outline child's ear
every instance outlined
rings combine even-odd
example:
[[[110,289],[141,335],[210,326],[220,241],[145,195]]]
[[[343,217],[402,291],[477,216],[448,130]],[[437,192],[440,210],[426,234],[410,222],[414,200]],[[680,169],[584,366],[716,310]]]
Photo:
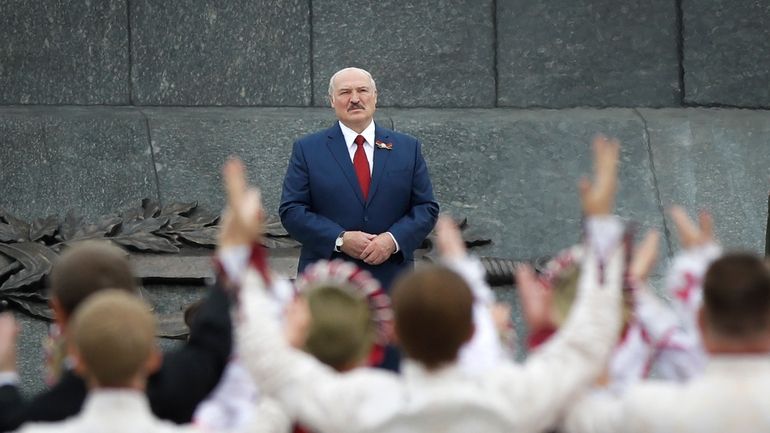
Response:
[[[148,376],[153,374],[159,370],[162,364],[163,358],[162,352],[156,347],[153,348],[145,364],[145,370]]]
[[[73,363],[73,371],[79,376],[85,380],[87,376],[88,372],[88,367],[82,357],[80,353],[75,346],[71,343],[69,343],[67,352],[69,357]]]

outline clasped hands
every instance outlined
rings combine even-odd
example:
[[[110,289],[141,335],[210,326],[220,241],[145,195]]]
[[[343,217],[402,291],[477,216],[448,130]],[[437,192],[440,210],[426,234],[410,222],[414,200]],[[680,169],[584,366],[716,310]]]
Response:
[[[386,233],[375,235],[360,231],[346,231],[343,236],[343,243],[341,251],[351,257],[359,259],[370,265],[378,265],[386,261],[396,250],[396,246],[393,239],[390,234]]]

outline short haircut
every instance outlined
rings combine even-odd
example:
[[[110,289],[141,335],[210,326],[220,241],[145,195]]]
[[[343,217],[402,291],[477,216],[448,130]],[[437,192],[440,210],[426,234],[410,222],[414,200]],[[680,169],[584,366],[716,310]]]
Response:
[[[305,350],[322,362],[338,370],[349,368],[361,362],[369,353],[373,345],[375,332],[368,303],[364,298],[356,297],[340,288],[325,286],[309,290],[306,294],[311,316],[311,321],[305,346]]]
[[[78,308],[73,317],[70,330],[71,340],[87,370],[89,376],[96,380],[100,387],[123,387],[141,372],[150,356],[155,344],[155,321],[148,305],[138,298],[122,290],[106,289],[91,296]]]
[[[353,70],[358,71],[364,74],[368,78],[370,82],[372,87],[372,91],[376,92],[377,89],[375,81],[372,76],[369,72],[363,69],[354,67],[349,67],[340,70],[333,74],[329,82],[328,93],[329,97],[333,97],[334,85],[334,81],[337,77],[339,75],[345,72]]]
[[[750,338],[770,330],[770,274],[767,267],[759,257],[749,253],[731,253],[723,256],[711,264],[704,278],[704,304],[709,328],[721,336],[733,338]]]
[[[80,303],[94,292],[107,288],[119,289],[131,292],[138,293],[136,281],[124,251],[108,242],[88,241],[74,245],[66,250],[55,262],[49,278],[51,293],[58,301],[67,314],[71,314]]]
[[[193,324],[196,319],[203,304],[203,299],[200,299],[192,303],[187,306],[183,313],[183,320],[186,326],[191,330]]]
[[[406,354],[411,358],[423,364],[429,369],[434,369],[456,360],[460,348],[473,334],[473,322],[472,317],[473,299],[472,292],[463,278],[446,268],[433,265],[426,265],[399,278],[395,283],[392,294],[396,333]]]

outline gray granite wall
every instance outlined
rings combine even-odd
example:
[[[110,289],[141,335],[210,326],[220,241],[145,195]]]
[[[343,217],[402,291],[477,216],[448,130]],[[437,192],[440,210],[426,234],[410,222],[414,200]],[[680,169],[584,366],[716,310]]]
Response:
[[[590,170],[589,143],[594,132],[605,132],[624,140],[619,211],[644,227],[664,231],[663,262],[677,246],[663,209],[675,203],[713,210],[723,243],[762,251],[770,171],[770,83],[770,7],[767,2],[718,0],[651,0],[643,3],[602,0],[448,0],[401,1],[283,0],[175,1],[155,0],[0,0],[0,207],[27,219],[74,210],[89,218],[128,208],[146,196],[163,202],[195,200],[212,211],[223,205],[218,167],[227,155],[238,154],[249,164],[251,178],[263,186],[267,209],[276,213],[280,185],[293,139],[334,121],[325,96],[330,74],[349,64],[370,69],[380,88],[378,122],[421,138],[441,208],[469,219],[473,232],[494,241],[480,254],[524,258],[548,254],[575,241],[580,217],[575,192],[575,179]],[[27,393],[40,388],[40,337],[45,333],[42,323],[23,318],[21,371]],[[168,312],[199,293],[150,287],[150,298],[160,311]]]
[[[232,0],[225,2],[182,0],[30,1],[0,0],[0,105],[45,104],[167,106],[324,106],[329,75],[343,66],[356,65],[368,68],[380,82],[381,106],[466,108],[473,107],[665,107],[698,106],[770,107],[770,4],[762,1],[699,0],[653,0],[645,2],[619,2],[611,0],[565,0],[544,2],[532,0],[395,0],[356,2],[337,0]]]
[[[693,209],[712,208],[725,243],[761,251],[770,171],[770,112],[733,109],[567,109],[563,110],[477,109],[454,110],[385,108],[378,111],[377,121],[420,138],[438,198],[444,210],[467,217],[479,234],[492,238],[494,244],[484,250],[485,254],[522,258],[546,255],[576,239],[580,215],[574,184],[580,175],[590,173],[590,139],[597,131],[621,138],[623,146],[619,212],[646,227],[666,228],[662,209],[679,202]],[[252,180],[262,186],[267,211],[276,215],[281,185],[293,139],[333,123],[333,112],[327,108],[142,108],[100,109],[76,107],[0,108],[0,167],[4,181],[0,207],[28,219],[75,209],[90,218],[135,206],[143,196],[165,202],[194,201],[214,212],[223,206],[220,167],[228,155],[238,155],[247,162]]]

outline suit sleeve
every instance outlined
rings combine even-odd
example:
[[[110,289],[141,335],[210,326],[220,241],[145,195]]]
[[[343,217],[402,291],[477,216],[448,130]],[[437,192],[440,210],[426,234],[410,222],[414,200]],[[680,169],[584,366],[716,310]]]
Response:
[[[529,356],[523,367],[523,372],[515,381],[517,386],[511,387],[501,380],[502,392],[510,395],[512,407],[526,407],[526,412],[532,423],[530,431],[545,431],[556,423],[560,413],[568,403],[599,376],[611,353],[612,348],[618,337],[621,325],[620,305],[623,270],[623,254],[619,244],[622,226],[616,219],[608,220],[602,226],[594,225],[598,230],[592,231],[588,223],[586,253],[582,263],[576,299],[567,320],[554,337]],[[606,260],[599,258],[600,245],[604,245],[609,256]],[[607,232],[617,233],[616,237],[606,239]],[[520,390],[537,390],[537,392],[524,392]]]
[[[330,258],[334,249],[335,240],[344,228],[330,219],[311,211],[311,195],[308,168],[301,144],[298,140],[294,145],[283,185],[279,214],[284,228],[298,241],[315,256]]]
[[[421,152],[421,145],[418,139],[415,148],[415,168],[413,174],[410,202],[411,209],[387,230],[394,236],[400,248],[399,254],[402,254],[405,260],[411,260],[413,256],[413,251],[417,249],[434,227],[439,213],[439,206],[434,197],[432,185],[426,164]]]
[[[87,390],[84,382],[72,372],[66,371],[59,382],[51,388],[37,395],[30,400],[24,400],[17,386],[13,385],[5,385],[0,388],[0,431],[13,431],[26,422],[37,421],[43,421],[50,422],[63,420],[78,413],[85,398]]]
[[[153,412],[159,417],[179,423],[186,423],[191,421],[195,408],[211,391],[218,383],[229,358],[232,347],[232,326],[230,316],[230,301],[223,288],[218,285],[211,288],[194,321],[190,333],[190,337],[183,347],[176,351],[164,355],[163,363],[160,370],[149,378],[147,392]]]

